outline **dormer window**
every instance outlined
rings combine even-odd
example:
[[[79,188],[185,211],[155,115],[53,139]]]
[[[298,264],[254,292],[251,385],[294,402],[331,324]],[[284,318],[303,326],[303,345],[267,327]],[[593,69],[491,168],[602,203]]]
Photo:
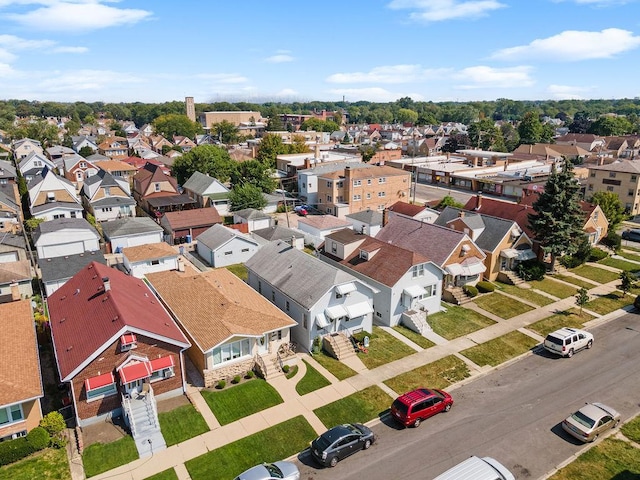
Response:
[[[120,340],[120,351],[123,352],[129,351],[137,348],[137,339],[136,335],[132,333],[121,335]]]
[[[360,259],[366,260],[365,261],[369,259],[369,252],[368,252],[364,250],[360,250],[360,254],[359,255]]]
[[[160,192],[161,190],[161,188],[160,183],[155,183],[154,186],[155,192]]]
[[[47,200],[48,202],[52,202],[55,201],[55,192],[47,192]]]
[[[86,168],[87,166],[86,162],[80,162],[79,167],[82,168]]]

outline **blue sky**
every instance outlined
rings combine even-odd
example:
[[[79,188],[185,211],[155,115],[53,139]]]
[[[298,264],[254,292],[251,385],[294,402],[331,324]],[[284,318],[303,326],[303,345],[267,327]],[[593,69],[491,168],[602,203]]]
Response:
[[[238,1],[31,0],[0,0],[0,98],[51,101],[162,102],[193,96],[196,102],[233,101],[351,101],[392,101],[405,96],[424,101],[466,101],[505,98],[517,100],[631,98],[640,96],[640,0],[373,0],[302,2],[251,0]]]

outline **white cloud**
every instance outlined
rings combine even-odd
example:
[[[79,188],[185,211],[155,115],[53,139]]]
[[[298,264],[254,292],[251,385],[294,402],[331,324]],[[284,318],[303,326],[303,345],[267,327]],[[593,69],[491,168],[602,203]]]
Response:
[[[637,48],[640,44],[640,36],[635,36],[629,31],[610,27],[599,32],[577,31],[565,31],[551,37],[543,39],[537,39],[526,45],[513,47],[500,50],[493,54],[491,58],[506,60],[521,60],[527,58],[534,58],[544,60],[569,61],[576,61],[594,59],[610,58],[616,55]]]
[[[456,73],[452,78],[464,82],[456,86],[456,88],[463,89],[496,88],[512,88],[533,86],[534,82],[529,75],[532,69],[530,66],[522,66],[507,68],[495,68],[487,66],[476,66],[463,69]]]
[[[232,74],[222,73],[204,73],[200,74],[196,74],[195,77],[199,79],[207,80],[211,81],[215,83],[226,84],[238,84],[245,83],[249,80],[247,78],[241,75],[233,73]]]
[[[553,84],[548,86],[547,90],[551,94],[552,98],[561,100],[562,99],[571,99],[580,100],[585,98],[582,94],[590,91],[593,89],[590,87],[584,87],[561,85],[555,85]]]
[[[11,50],[25,50],[40,49],[47,48],[53,46],[55,42],[48,40],[30,40],[19,37],[12,35],[0,35],[0,46],[4,47]]]
[[[397,10],[413,10],[409,16],[411,20],[423,22],[433,22],[463,18],[478,18],[487,16],[491,11],[506,7],[506,5],[496,0],[472,0],[468,1],[450,0],[392,0],[388,5],[389,8]]]
[[[265,58],[265,60],[264,61],[268,63],[285,63],[294,61],[294,57],[290,55],[280,53],[282,54],[278,54]]]
[[[53,53],[64,53],[79,54],[88,52],[90,50],[86,47],[80,47],[64,46],[60,46],[53,49]]]
[[[46,77],[35,83],[37,89],[45,93],[51,93],[68,92],[70,96],[77,97],[76,92],[96,92],[102,94],[103,91],[123,85],[147,83],[148,79],[127,73],[107,70],[90,70],[86,69],[82,70],[71,71],[67,70],[48,73]]]
[[[14,61],[17,57],[6,49],[0,47],[0,62],[4,62],[9,63]]]
[[[117,8],[112,6],[100,4],[100,0],[59,1],[55,0],[38,0],[20,3],[41,5],[40,7],[23,13],[5,14],[6,18],[30,28],[34,28],[43,31],[63,31],[67,33],[82,32],[123,25],[132,25],[150,17],[152,13],[146,10]],[[5,2],[5,4],[15,3],[17,2]]]
[[[579,5],[592,5],[600,7],[604,7],[614,5],[623,5],[637,1],[635,0],[555,0],[556,3],[567,1],[572,1]]]
[[[392,92],[380,87],[368,87],[370,88],[340,89],[332,89],[327,92],[334,96],[345,97],[350,101],[357,101],[361,100],[365,101],[382,102],[391,102],[404,97],[410,97],[414,100],[422,101],[424,97],[420,93],[400,92]]]
[[[0,78],[7,77],[13,77],[13,76],[15,72],[14,71],[9,64],[5,63],[0,63]]]
[[[368,72],[334,73],[325,79],[329,83],[343,84],[360,83],[379,83],[392,84],[407,83],[425,80],[446,74],[448,69],[425,69],[418,65],[404,64],[406,65],[396,65],[375,67]]]
[[[276,97],[294,97],[299,95],[299,92],[293,89],[288,88],[284,88],[275,94]]]

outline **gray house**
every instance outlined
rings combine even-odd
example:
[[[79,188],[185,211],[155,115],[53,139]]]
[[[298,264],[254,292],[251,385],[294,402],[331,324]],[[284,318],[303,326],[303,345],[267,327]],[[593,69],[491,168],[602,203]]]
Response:
[[[333,347],[334,343],[350,346],[350,342],[345,340],[354,333],[372,330],[373,297],[375,290],[354,276],[301,251],[282,241],[278,241],[262,247],[245,265],[248,271],[248,284],[298,323],[292,330],[292,337],[301,349],[310,350],[316,337],[321,337]]]
[[[72,255],[42,259],[39,259],[38,264],[41,271],[41,276],[47,297],[52,294],[76,274],[86,266],[93,261],[106,265],[107,263],[103,254],[99,251],[86,252]]]
[[[196,171],[191,176],[183,185],[184,190],[192,199],[196,201],[199,207],[205,207],[214,206],[221,215],[226,215],[229,213],[228,206],[229,203],[228,198],[230,190],[218,180],[210,176]]]
[[[196,247],[198,255],[211,266],[216,268],[246,262],[260,247],[261,243],[249,236],[217,223],[198,236]]]
[[[254,238],[258,237],[259,239],[271,242],[281,240],[290,243],[293,241],[296,248],[300,250],[304,249],[304,234],[297,230],[278,225],[275,225],[264,229],[254,230],[251,234]]]

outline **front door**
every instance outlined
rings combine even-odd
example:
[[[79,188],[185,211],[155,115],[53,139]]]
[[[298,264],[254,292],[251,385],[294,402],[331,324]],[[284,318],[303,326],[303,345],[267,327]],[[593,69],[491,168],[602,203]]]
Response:
[[[142,387],[143,381],[142,379],[125,384],[125,389],[126,393],[134,397],[140,392]]]
[[[259,339],[259,353],[263,354],[268,352],[269,344],[269,336],[270,335],[266,334],[264,336]]]

